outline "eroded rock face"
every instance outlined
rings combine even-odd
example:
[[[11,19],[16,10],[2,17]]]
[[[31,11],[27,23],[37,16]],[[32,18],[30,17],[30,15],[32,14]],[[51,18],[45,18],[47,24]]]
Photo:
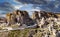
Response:
[[[23,12],[23,16],[22,14],[23,18],[22,16],[23,23],[29,26],[30,25],[34,25],[34,23],[32,19],[30,17],[27,11],[21,11]]]
[[[10,13],[7,13],[6,16],[7,22],[9,25],[11,21],[11,17]]]
[[[42,28],[42,29],[47,29],[43,31],[46,31],[47,33],[46,33],[47,35],[45,35],[45,37],[47,36],[49,36],[49,37],[56,37],[56,29],[59,28],[59,21],[58,20],[59,20],[59,17],[55,13],[52,13],[52,12],[45,12],[45,11],[41,11],[39,12],[37,11],[33,13],[33,18],[32,19],[37,22],[38,25],[40,28]],[[57,37],[59,37],[60,34],[57,34]],[[47,33],[50,33],[50,35],[47,34]],[[47,32],[48,30],[49,32]],[[36,15],[36,16],[35,15]],[[38,19],[39,18],[39,19]],[[36,19],[37,19],[37,20]],[[47,30],[47,31],[46,30]],[[51,33],[52,32],[52,33]]]
[[[10,13],[6,14],[7,23],[10,25],[13,24],[17,23],[15,22],[15,18],[14,14]]]
[[[10,24],[20,23],[20,24],[33,25],[34,23],[32,19],[31,19],[27,11],[23,11],[18,10],[14,11],[11,13],[6,14],[7,22]]]
[[[20,23],[22,26],[22,24],[31,25],[29,24],[33,25],[35,23],[41,27],[42,26],[43,27],[45,25],[49,24],[49,22],[53,21],[57,21],[55,20],[59,17],[57,15],[51,12],[39,11],[34,11],[33,16],[32,14],[32,18],[31,19],[27,11],[15,10],[17,11],[14,11],[11,13],[6,14],[7,22],[10,24]]]
[[[35,11],[32,16],[32,18],[41,28],[42,24],[43,26],[49,24],[49,21],[53,21],[51,20],[55,21],[58,17],[57,15],[51,12],[39,11],[41,12]]]
[[[23,15],[22,17],[23,13],[23,12],[19,10],[17,10],[14,12],[12,13],[14,14],[16,19],[16,23],[18,23],[22,24],[22,19]]]
[[[45,12],[45,11],[34,11],[33,15],[32,15],[32,18],[29,15],[27,11],[20,11],[20,10],[13,11],[12,13],[8,13],[8,14],[6,14],[7,23],[10,25],[10,24],[20,23],[21,25],[20,27],[26,27],[31,25],[34,25],[36,23],[39,27],[38,30],[36,30],[36,34],[35,31],[32,31],[29,33],[28,37],[33,37],[33,35],[35,35],[35,37],[38,37],[38,36],[40,37],[39,35],[41,35],[41,37],[43,36],[43,37],[56,37],[56,36],[59,37],[60,34],[60,32],[59,32],[56,34],[57,29],[58,30],[58,28],[60,27],[60,18],[58,18],[58,16],[55,14],[51,12]],[[26,26],[26,25],[28,25]],[[36,36],[37,35],[37,36]]]

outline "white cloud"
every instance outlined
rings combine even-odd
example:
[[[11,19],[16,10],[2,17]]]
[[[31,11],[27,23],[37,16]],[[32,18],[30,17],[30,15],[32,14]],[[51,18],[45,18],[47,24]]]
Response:
[[[24,6],[22,5],[13,6],[15,7],[15,10],[20,8]]]
[[[58,8],[59,4],[57,4],[56,3],[55,8]]]
[[[38,9],[33,9],[30,11],[41,11]]]
[[[29,11],[40,11],[40,9],[33,8],[30,10],[26,10]]]

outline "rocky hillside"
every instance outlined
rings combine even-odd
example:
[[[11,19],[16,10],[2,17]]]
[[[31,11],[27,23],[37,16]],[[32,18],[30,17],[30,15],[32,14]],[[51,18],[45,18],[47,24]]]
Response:
[[[1,32],[0,35],[2,37],[60,37],[60,16],[57,15],[60,15],[55,13],[43,11],[34,11],[34,12],[31,17],[29,15],[27,11],[23,11],[17,10],[15,11],[14,11],[11,13],[7,13],[6,16],[8,26],[12,25],[16,25],[14,24],[19,23],[19,27],[24,25],[24,24],[28,26],[30,26],[31,24],[31,26],[35,24],[36,24],[38,25],[34,28],[29,28],[22,30],[18,30],[8,31],[5,33],[6,32]]]

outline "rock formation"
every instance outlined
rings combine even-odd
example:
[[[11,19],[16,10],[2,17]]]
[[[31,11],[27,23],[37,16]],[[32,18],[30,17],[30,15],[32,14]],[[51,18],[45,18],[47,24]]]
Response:
[[[58,34],[60,34],[59,32],[59,29],[60,29],[60,14],[52,13],[52,12],[46,12],[46,11],[34,11],[34,13],[32,14],[32,16],[30,17],[27,11],[21,11],[21,10],[17,10],[12,12],[12,13],[8,13],[6,14],[7,23],[10,26],[10,25],[15,25],[17,23],[20,25],[20,28],[21,26],[27,26],[28,27],[28,26],[31,26],[37,24],[38,27],[35,28],[39,28],[40,30],[37,30],[37,32],[36,33],[39,33],[39,31],[40,31],[41,34],[41,37],[43,36],[43,37],[56,37],[56,36],[60,36]],[[30,36],[34,36],[30,34],[29,36],[30,37]],[[32,18],[31,17],[32,17]],[[58,32],[57,31],[58,31]],[[56,34],[57,33],[57,34]]]
[[[7,13],[6,15],[7,23],[10,24],[11,20],[11,13]]]
[[[16,22],[15,23],[15,18],[14,14],[10,13],[7,13],[6,16],[7,21],[8,25],[15,24]]]
[[[41,12],[35,11],[32,16],[32,19],[36,21],[38,25],[41,24],[39,25],[44,24],[48,24],[48,21],[52,20],[55,20],[55,17],[57,20],[58,16],[57,15],[51,12],[39,11]],[[50,19],[51,20],[49,20],[49,19]]]
[[[33,25],[34,23],[34,22],[30,17],[27,11],[23,11],[18,10],[14,11],[11,13],[6,14],[7,22],[10,24],[20,23],[20,24]]]
[[[33,18],[32,18],[33,20],[36,21],[37,25],[41,28],[43,29],[47,29],[49,31],[50,35],[47,34],[48,33],[46,30],[43,30],[47,32],[46,34],[45,37],[49,36],[49,37],[56,37],[56,30],[57,28],[60,28],[58,24],[60,24],[60,23],[57,23],[57,22],[60,22],[58,20],[60,18],[59,16],[59,14],[56,14],[51,12],[40,11],[39,13],[38,11],[35,11],[32,16]],[[54,27],[54,26],[56,26]],[[56,28],[55,27],[56,27]],[[51,33],[52,32],[52,33]]]

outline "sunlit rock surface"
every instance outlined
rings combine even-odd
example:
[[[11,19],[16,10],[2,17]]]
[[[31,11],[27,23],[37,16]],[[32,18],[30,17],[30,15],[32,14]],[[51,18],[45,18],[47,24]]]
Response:
[[[38,12],[40,11],[35,11],[32,16],[32,19],[36,22],[39,27],[39,28],[46,29],[47,29],[48,32],[42,35],[46,35],[43,37],[49,37],[47,36],[52,37],[58,37],[56,36],[57,34],[56,35],[57,29],[59,31],[60,26],[60,22],[59,18],[60,18],[59,14],[54,13],[50,12],[42,11]],[[42,31],[45,32],[47,30]],[[48,34],[49,32],[49,36]],[[52,33],[51,34],[51,32],[52,32]],[[58,36],[59,36],[59,35],[58,34]]]
[[[5,22],[0,25],[3,27],[3,26],[6,26],[7,23],[7,27],[6,28],[8,28],[8,26],[12,26],[12,30],[15,27],[17,29],[17,27],[16,26],[18,26],[18,28],[31,28],[32,30],[31,32],[29,29],[26,29],[27,30],[26,37],[59,37],[60,36],[60,17],[59,14],[56,13],[52,13],[52,12],[46,12],[46,11],[34,11],[34,12],[31,17],[29,15],[27,11],[21,11],[21,10],[17,10],[12,12],[12,13],[8,13],[6,14],[6,20],[7,22]],[[21,37],[25,37],[22,33]],[[14,31],[10,32],[10,34],[9,35],[11,35],[11,33],[14,34],[12,33]],[[19,31],[17,30],[18,33],[20,30]],[[34,30],[33,28],[35,28]],[[23,30],[24,32],[25,30]],[[28,35],[27,34],[28,33]],[[35,25],[35,26],[34,26]],[[9,32],[9,31],[8,31]],[[22,32],[22,31],[21,31]],[[15,33],[15,32],[14,33]],[[25,33],[24,33],[25,34]],[[20,35],[20,34],[19,34]],[[16,35],[15,35],[16,36]],[[22,36],[23,35],[23,36]],[[19,37],[19,36],[18,37]]]
[[[29,25],[27,26],[32,25],[34,25],[34,23],[32,19],[30,17],[27,11],[23,11],[17,10],[15,11],[14,11],[11,13],[6,14],[7,22],[11,24],[14,23],[12,24],[16,23],[20,23],[21,25],[24,24]]]

